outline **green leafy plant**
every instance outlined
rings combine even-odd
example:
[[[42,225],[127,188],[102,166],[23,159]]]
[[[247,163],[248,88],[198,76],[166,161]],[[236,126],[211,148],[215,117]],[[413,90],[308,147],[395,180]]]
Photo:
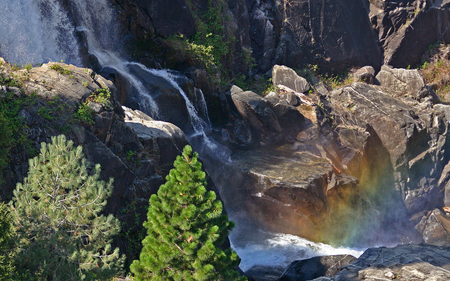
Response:
[[[88,125],[94,124],[94,111],[90,108],[89,104],[92,102],[101,103],[110,108],[112,107],[111,102],[111,93],[108,88],[99,88],[94,91],[84,102],[80,104],[76,113],[75,114],[75,118],[80,121]]]
[[[30,278],[34,280],[103,280],[114,277],[120,269],[124,261],[124,256],[120,257],[118,248],[113,250],[111,245],[112,239],[119,231],[119,221],[111,215],[105,216],[101,214],[108,198],[112,191],[113,179],[106,183],[100,180],[100,165],[95,165],[92,175],[88,174],[88,164],[82,152],[82,146],[74,148],[72,141],[67,141],[64,135],[52,137],[52,144],[41,143],[40,155],[30,160],[28,176],[24,180],[23,184],[18,183],[12,200],[10,204],[12,219],[16,232],[16,249],[15,264],[19,275],[17,279],[24,280]]]
[[[61,74],[71,75],[73,73],[70,70],[66,69],[65,68],[58,64],[52,64],[50,67],[50,69],[54,70],[60,73]]]
[[[233,270],[239,263],[239,256],[230,248],[224,250],[220,248],[234,225],[227,216],[222,214],[223,209],[221,201],[217,200],[214,192],[206,190],[206,176],[202,169],[202,165],[198,160],[198,154],[192,151],[191,146],[186,146],[181,156],[178,156],[174,163],[174,167],[166,178],[167,182],[159,188],[158,194],[151,195],[147,219],[143,226],[147,229],[147,236],[143,241],[143,247],[139,260],[135,260],[130,267],[131,271],[134,275],[136,280],[246,280],[246,277],[240,277],[238,272]]]
[[[133,157],[136,156],[137,152],[135,151],[130,150],[126,152],[126,157],[128,161],[132,161]]]
[[[80,105],[76,113],[75,114],[75,118],[80,121],[88,125],[91,125],[95,123],[94,120],[94,113],[93,111],[86,102],[81,104]]]
[[[56,120],[54,119],[56,118],[50,115],[53,113],[53,110],[44,106],[39,108],[37,114],[38,112],[38,115],[50,121]]]

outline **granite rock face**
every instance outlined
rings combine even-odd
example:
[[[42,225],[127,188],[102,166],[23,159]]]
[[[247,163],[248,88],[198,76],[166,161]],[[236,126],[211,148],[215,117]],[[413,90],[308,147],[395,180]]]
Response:
[[[402,245],[392,248],[372,248],[365,251],[363,255],[354,262],[344,267],[338,274],[333,277],[321,277],[312,280],[316,281],[342,281],[377,280],[448,280],[450,277],[449,269],[450,253],[449,248],[443,248],[430,245],[425,245]]]

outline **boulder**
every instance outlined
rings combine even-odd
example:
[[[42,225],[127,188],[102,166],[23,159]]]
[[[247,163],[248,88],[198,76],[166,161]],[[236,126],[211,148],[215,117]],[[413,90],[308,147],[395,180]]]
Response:
[[[422,143],[426,135],[420,135],[420,132],[425,133],[425,123],[415,115],[412,107],[403,103],[396,99],[387,95],[375,88],[363,83],[353,83],[353,84],[334,91],[330,94],[333,103],[347,109],[352,114],[371,126],[375,131],[385,147],[389,152],[392,164],[394,168],[406,164],[407,159],[411,159],[415,152],[419,147],[412,147],[413,142]],[[423,136],[418,138],[416,136]]]
[[[356,258],[350,255],[336,255],[332,256],[326,256],[316,257],[304,260],[295,261],[290,264],[279,278],[279,281],[306,281],[323,276],[335,276],[339,271],[340,273],[342,267],[346,266],[356,260]]]
[[[103,143],[92,134],[89,131],[81,129],[85,134],[83,138],[78,140],[83,147],[83,150],[88,160],[93,163],[101,165],[101,179],[106,181],[110,178],[114,178],[114,187],[112,195],[108,198],[108,202],[105,208],[105,212],[109,214],[117,214],[120,208],[122,208],[126,192],[135,179],[134,173],[124,164],[120,158],[116,155]]]
[[[251,138],[254,142],[259,141],[265,144],[276,143],[284,141],[286,137],[297,131],[305,119],[295,106],[289,105],[286,99],[289,93],[279,98],[277,94],[271,95],[267,98],[262,97],[251,91],[245,91],[234,85],[230,90],[230,96],[237,110],[247,125],[242,126],[242,122],[238,123],[235,128],[236,133],[237,126],[242,129],[238,135],[243,137],[248,143],[249,139],[246,128],[250,127],[252,134]],[[297,101],[296,97],[291,95],[291,102],[293,103]]]
[[[123,107],[125,114],[125,124],[133,130],[139,139],[145,150],[157,155],[158,155],[155,165],[160,166],[167,166],[171,167],[175,158],[181,153],[185,145],[189,144],[189,143],[183,131],[173,124],[166,122],[154,120],[144,113],[138,110],[132,110],[124,106]]]
[[[286,66],[274,65],[272,71],[272,82],[275,89],[279,85],[283,85],[288,87],[293,90],[300,93],[304,93],[310,90],[310,85],[306,79],[300,76],[292,69]]]
[[[338,274],[333,277],[323,277],[312,279],[315,281],[348,281],[371,280],[415,280],[419,281],[432,280],[446,280],[450,279],[450,249],[431,245],[416,245],[406,244],[397,246],[393,248],[371,248],[367,250],[354,262],[344,267]]]
[[[64,100],[72,105],[78,105],[98,88],[108,88],[114,98],[116,94],[116,89],[111,81],[107,80],[89,69],[85,69],[63,63],[50,62],[41,66],[30,69],[29,74],[29,78],[25,81],[24,86],[29,92],[34,91],[38,95],[46,98],[50,98],[57,95],[61,96]]]
[[[259,266],[255,266],[244,272],[247,277],[249,281],[278,281],[280,276],[283,272],[284,269],[281,267]]]
[[[427,215],[422,217],[421,221],[416,225],[416,228],[423,237],[425,243],[434,245],[439,246],[450,246],[450,222],[449,213],[444,212],[439,209],[436,209],[427,213]]]
[[[356,71],[352,76],[353,76],[353,82],[363,82],[369,84],[374,84],[375,73],[375,69],[373,67],[369,66],[364,66]]]
[[[227,205],[232,209],[245,202],[247,215],[257,221],[259,225],[272,231],[291,233],[312,239],[328,239],[333,235],[323,235],[323,230],[330,227],[324,219],[333,208],[334,198],[343,198],[351,197],[352,191],[356,191],[358,182],[356,178],[337,172],[330,159],[320,156],[320,151],[315,147],[309,146],[309,150],[295,151],[289,146],[273,148],[267,148],[236,153],[232,156],[233,169],[233,177],[237,180],[241,180],[235,186],[226,191],[234,194],[234,200]],[[329,230],[327,234],[331,234],[334,230]],[[246,187],[241,190],[237,187]]]
[[[380,86],[386,89],[386,91],[398,97],[402,96],[411,97],[417,101],[421,101],[430,100],[434,104],[439,102],[439,98],[435,92],[430,87],[426,85],[424,79],[419,73],[417,69],[401,69],[393,68],[386,66],[382,66],[381,71],[377,74],[376,78]]]
[[[233,86],[230,91],[232,100],[238,111],[241,115],[250,125],[254,131],[258,134],[266,134],[266,131],[281,132],[281,127],[279,123],[276,115],[273,111],[271,107],[269,102],[264,98],[251,91],[244,91],[237,86]]]

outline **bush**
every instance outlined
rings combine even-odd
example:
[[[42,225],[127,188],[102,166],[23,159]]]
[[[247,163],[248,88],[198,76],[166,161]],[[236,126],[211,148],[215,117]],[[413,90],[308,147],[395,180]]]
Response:
[[[191,146],[186,146],[183,151],[182,156],[178,156],[174,163],[174,167],[166,178],[167,182],[161,186],[157,194],[151,195],[147,219],[143,226],[147,229],[147,236],[143,241],[143,247],[139,260],[135,260],[130,267],[131,271],[135,276],[136,280],[246,280],[246,277],[240,277],[238,272],[233,270],[239,263],[239,257],[230,247],[224,251],[220,247],[228,236],[230,230],[234,227],[234,223],[228,220],[227,216],[222,214],[222,202],[216,199],[216,194],[212,191],[206,192],[206,175],[202,170],[202,166],[198,159],[198,154],[192,151]]]
[[[52,138],[52,144],[42,143],[42,148],[38,157],[30,159],[28,177],[24,179],[24,184],[18,183],[11,204],[11,212],[16,234],[16,267],[19,275],[17,279],[24,279],[29,278],[41,280],[95,280],[111,278],[119,272],[125,257],[119,257],[118,247],[114,251],[111,246],[112,237],[119,233],[119,221],[111,215],[105,217],[101,213],[112,190],[112,179],[107,183],[99,180],[100,170],[100,165],[96,165],[93,171],[93,175],[89,175],[86,160],[82,152],[82,147],[73,148],[73,143],[62,135]]]

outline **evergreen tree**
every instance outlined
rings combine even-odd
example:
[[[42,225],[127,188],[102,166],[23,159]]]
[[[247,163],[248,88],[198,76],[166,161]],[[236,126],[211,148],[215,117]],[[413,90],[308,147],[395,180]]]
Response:
[[[11,221],[10,216],[8,210],[8,206],[1,202],[0,203],[0,280],[12,280],[12,274],[14,270],[12,263],[11,251],[12,249],[11,242],[12,244],[12,235],[13,233],[11,225]]]
[[[30,160],[28,176],[22,184],[18,183],[11,204],[11,214],[16,230],[16,269],[21,275],[17,278],[24,279],[29,277],[33,280],[102,280],[110,278],[117,274],[123,263],[125,257],[120,257],[118,248],[113,250],[111,246],[112,237],[119,232],[119,221],[111,215],[107,217],[101,214],[107,198],[112,193],[112,179],[107,183],[99,180],[100,170],[100,165],[96,165],[93,171],[93,175],[89,175],[86,160],[83,155],[81,145],[74,149],[72,141],[66,141],[65,136],[52,137],[52,144],[42,143],[40,155]]]
[[[149,201],[147,220],[144,225],[147,229],[148,236],[143,240],[143,248],[140,255],[140,259],[133,262],[130,268],[137,280],[246,280],[246,277],[240,277],[238,272],[233,270],[239,263],[239,257],[230,247],[224,251],[220,247],[234,226],[233,222],[229,221],[227,216],[222,214],[223,207],[221,201],[216,200],[216,194],[212,191],[206,192],[206,175],[202,170],[202,166],[198,159],[198,154],[192,151],[191,146],[186,146],[183,151],[182,156],[178,156],[174,163],[174,167],[166,178],[167,182],[160,187],[158,193],[152,195]]]

